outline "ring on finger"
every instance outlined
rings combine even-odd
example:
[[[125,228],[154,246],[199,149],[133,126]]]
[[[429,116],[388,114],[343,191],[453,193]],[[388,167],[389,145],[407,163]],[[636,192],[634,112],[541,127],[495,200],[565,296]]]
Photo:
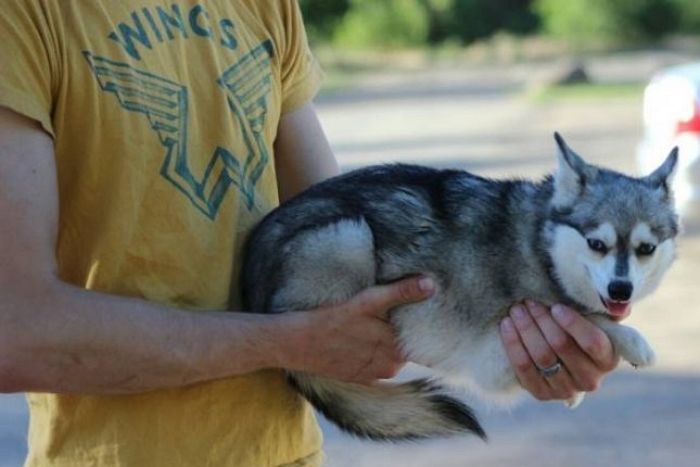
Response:
[[[548,378],[552,377],[558,373],[562,369],[563,365],[561,361],[557,360],[554,364],[548,367],[544,368],[537,368],[540,375],[544,378]]]

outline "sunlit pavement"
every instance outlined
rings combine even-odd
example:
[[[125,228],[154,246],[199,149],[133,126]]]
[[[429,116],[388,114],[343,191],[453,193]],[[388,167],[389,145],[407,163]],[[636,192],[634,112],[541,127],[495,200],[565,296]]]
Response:
[[[590,395],[575,412],[558,403],[538,403],[526,398],[511,410],[493,409],[474,404],[491,439],[487,444],[470,437],[428,442],[388,445],[354,440],[323,422],[329,467],[392,466],[506,466],[533,467],[650,466],[694,467],[700,464],[700,299],[696,274],[700,273],[700,229],[693,228],[682,241],[677,263],[657,294],[637,306],[628,322],[645,333],[657,351],[659,362],[654,369],[634,371],[625,367],[605,380],[602,389]],[[641,134],[641,98],[539,101],[526,97],[533,84],[550,72],[546,66],[527,66],[500,69],[468,68],[385,74],[363,80],[362,90],[323,96],[318,101],[319,114],[338,158],[345,170],[371,163],[398,161],[467,169],[486,176],[540,177],[554,167],[553,130],[561,131],[573,148],[592,161],[630,172],[634,171],[634,151]],[[20,466],[25,447],[26,414],[21,396],[4,396],[0,398],[0,467]],[[644,82],[654,69],[678,58],[627,58],[593,62],[593,70],[613,79]]]

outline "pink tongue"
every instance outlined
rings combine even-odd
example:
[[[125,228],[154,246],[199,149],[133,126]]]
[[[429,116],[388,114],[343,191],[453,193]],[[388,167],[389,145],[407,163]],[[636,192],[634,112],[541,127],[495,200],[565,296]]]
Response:
[[[624,317],[629,312],[630,306],[630,302],[622,302],[606,301],[606,305],[611,315],[618,317]]]

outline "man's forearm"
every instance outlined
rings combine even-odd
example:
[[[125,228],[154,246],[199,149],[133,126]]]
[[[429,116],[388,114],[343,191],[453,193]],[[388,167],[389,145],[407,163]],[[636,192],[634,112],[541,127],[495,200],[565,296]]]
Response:
[[[280,346],[291,343],[289,333],[294,331],[286,323],[287,317],[223,312],[191,312],[172,309],[142,300],[108,295],[84,290],[56,281],[31,291],[14,291],[0,303],[1,344],[0,367],[0,389],[4,392],[30,391],[84,393],[132,393],[185,385],[276,366],[285,358],[290,358],[289,349]]]

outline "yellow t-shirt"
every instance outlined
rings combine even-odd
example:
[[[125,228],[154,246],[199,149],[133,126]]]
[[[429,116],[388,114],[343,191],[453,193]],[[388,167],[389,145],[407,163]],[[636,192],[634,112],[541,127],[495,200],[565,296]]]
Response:
[[[3,0],[0,10],[0,105],[35,119],[53,136],[59,183],[60,216],[57,255],[61,279],[83,287],[191,309],[225,309],[229,304],[230,284],[236,284],[242,238],[278,201],[272,149],[280,116],[309,101],[318,89],[320,72],[308,49],[298,6],[293,0]],[[31,411],[28,466],[225,466],[318,465],[321,435],[309,405],[288,387],[281,372],[266,371],[188,387],[129,396],[27,395]],[[234,290],[231,306],[239,306]]]

